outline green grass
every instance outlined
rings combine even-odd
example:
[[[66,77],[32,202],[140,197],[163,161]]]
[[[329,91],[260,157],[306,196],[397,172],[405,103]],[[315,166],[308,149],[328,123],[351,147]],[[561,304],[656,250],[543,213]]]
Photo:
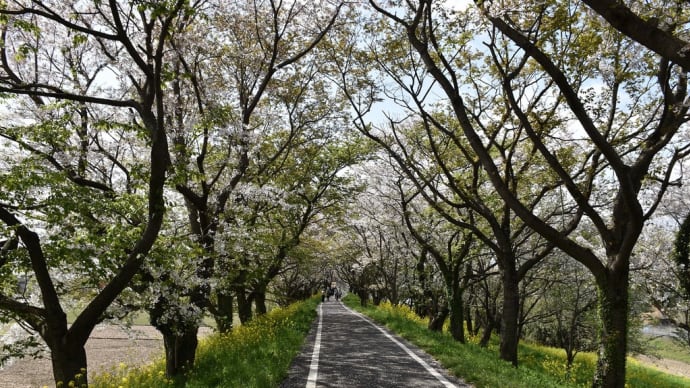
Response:
[[[110,372],[94,378],[90,385],[94,387],[109,388],[125,387],[138,388],[161,387],[254,387],[261,388],[277,386],[286,377],[290,363],[298,353],[316,315],[316,307],[320,301],[317,297],[303,302],[296,303],[284,309],[275,309],[264,316],[258,317],[247,325],[235,327],[232,332],[224,335],[214,334],[202,340],[199,346],[194,367],[183,379],[171,380],[164,376],[164,360],[159,360],[147,366],[139,368],[131,368],[121,365]]]
[[[513,368],[510,364],[499,359],[497,342],[494,338],[488,348],[478,347],[475,338],[470,338],[467,344],[462,344],[455,341],[446,333],[435,333],[426,329],[426,321],[421,319],[406,307],[397,307],[386,304],[376,307],[361,308],[356,297],[351,296],[345,299],[345,303],[372,318],[426,351],[436,359],[453,374],[478,387],[542,387],[546,388],[561,387],[590,387],[597,357],[590,353],[578,354],[571,372],[566,370],[565,354],[563,350],[526,343],[521,343],[519,349],[519,368]],[[690,387],[690,380],[661,372],[657,369],[646,367],[629,358],[627,369],[627,386],[635,388],[682,387]]]
[[[677,341],[667,337],[650,338],[646,343],[647,347],[649,351],[645,353],[651,356],[662,358],[666,358],[683,362],[690,364],[690,351],[688,351],[688,347],[680,344]]]

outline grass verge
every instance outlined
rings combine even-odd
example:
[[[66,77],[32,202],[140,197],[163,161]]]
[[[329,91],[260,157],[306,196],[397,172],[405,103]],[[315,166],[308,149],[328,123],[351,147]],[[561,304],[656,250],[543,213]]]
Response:
[[[479,347],[473,337],[465,344],[454,341],[448,333],[438,333],[429,331],[426,327],[426,321],[417,316],[408,308],[383,303],[379,306],[360,307],[357,297],[349,295],[344,300],[347,305],[363,313],[424,350],[435,358],[453,374],[478,387],[503,387],[520,388],[587,387],[591,386],[597,356],[590,353],[582,353],[578,355],[571,370],[566,370],[565,351],[522,342],[519,348],[519,368],[514,368],[507,362],[500,360],[498,356],[498,344],[495,340],[486,348]],[[627,369],[627,386],[638,388],[656,387],[681,388],[690,386],[690,379],[670,375],[653,368],[646,367],[629,358]]]
[[[690,353],[688,353],[687,346],[683,346],[677,342],[679,341],[668,337],[660,337],[647,339],[646,343],[649,350],[648,354],[655,357],[666,358],[683,362],[690,364]]]
[[[320,301],[317,297],[306,301],[296,303],[284,309],[277,308],[245,325],[235,327],[229,334],[214,334],[202,340],[199,346],[194,367],[187,375],[185,379],[173,380],[166,378],[164,374],[164,360],[159,360],[147,366],[139,368],[129,368],[123,365],[92,379],[90,386],[98,388],[112,388],[127,387],[131,388],[170,387],[255,387],[259,388],[276,387],[286,377],[290,363],[299,351],[313,321],[316,315],[316,307]]]

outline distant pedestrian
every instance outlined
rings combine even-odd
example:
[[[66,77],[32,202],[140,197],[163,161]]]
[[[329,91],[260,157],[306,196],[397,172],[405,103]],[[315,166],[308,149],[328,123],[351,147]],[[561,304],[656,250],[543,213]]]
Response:
[[[321,294],[321,298],[322,302],[324,302],[326,298],[326,290],[323,290]]]
[[[336,300],[339,301],[342,295],[342,293],[340,289],[338,288],[336,288],[335,293]]]

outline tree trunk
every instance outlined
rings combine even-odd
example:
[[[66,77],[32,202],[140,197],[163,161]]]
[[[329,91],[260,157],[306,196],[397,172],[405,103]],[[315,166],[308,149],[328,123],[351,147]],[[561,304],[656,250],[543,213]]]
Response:
[[[366,307],[368,302],[369,296],[368,292],[364,289],[360,288],[358,288],[357,294],[360,300],[360,304],[362,307]]]
[[[576,350],[571,346],[569,346],[565,349],[566,353],[566,367],[568,371],[568,374],[571,370],[574,362],[574,359],[576,355]]]
[[[219,291],[216,293],[217,301],[216,312],[214,315],[214,319],[216,323],[217,329],[220,333],[228,333],[232,330],[233,324],[233,297],[231,293]]]
[[[75,387],[88,386],[87,373],[87,359],[85,350],[83,345],[73,345],[69,344],[54,346],[51,347],[51,358],[54,378],[56,385],[65,387],[70,386],[69,382],[73,381]]]
[[[477,336],[484,325],[481,314],[479,309],[474,310],[474,331],[475,329],[474,335]]]
[[[514,265],[514,261],[506,260],[506,265],[503,266],[502,275],[504,295],[501,322],[501,329],[500,358],[507,361],[511,362],[513,366],[518,367],[518,340],[519,297],[518,276]]]
[[[495,326],[495,320],[491,317],[487,317],[487,322],[483,332],[482,338],[481,338],[479,343],[480,347],[487,347],[491,337],[491,335]]]
[[[373,305],[377,306],[381,305],[380,304],[383,299],[383,293],[379,290],[377,290],[372,293],[372,301]]]
[[[602,322],[597,367],[592,387],[603,388],[625,388],[628,318],[628,275],[626,270],[622,274],[610,272],[604,281],[598,282],[599,290],[599,312]]]
[[[430,321],[429,319],[428,329],[432,331],[436,331],[438,332],[442,331],[444,323],[448,316],[450,312],[449,307],[443,306],[437,313],[430,315]]]
[[[252,318],[252,300],[248,296],[243,289],[238,289],[235,293],[236,298],[238,307],[238,315],[241,323],[244,324],[248,323]]]
[[[266,298],[266,285],[260,285],[252,292],[252,296],[256,307],[256,315],[263,315],[267,313]]]
[[[148,310],[149,314],[150,323],[162,334],[165,348],[166,366],[166,376],[170,377],[183,375],[184,371],[192,367],[194,362],[196,349],[198,344],[197,334],[199,326],[196,322],[188,319],[174,306],[164,297],[160,296],[152,308]]]
[[[475,336],[476,334],[472,317],[472,311],[469,305],[468,305],[466,306],[465,307],[465,318],[468,334],[469,332],[470,336]]]
[[[462,298],[463,296],[463,290],[459,287],[454,287],[456,288],[450,291],[448,304],[450,312],[450,333],[455,340],[462,343],[465,343],[464,323],[464,307]]]
[[[194,365],[195,354],[198,343],[197,333],[198,331],[198,326],[189,329],[180,334],[172,331],[167,331],[163,333],[163,337],[166,357],[166,376],[170,377],[177,376],[181,376],[190,368]]]

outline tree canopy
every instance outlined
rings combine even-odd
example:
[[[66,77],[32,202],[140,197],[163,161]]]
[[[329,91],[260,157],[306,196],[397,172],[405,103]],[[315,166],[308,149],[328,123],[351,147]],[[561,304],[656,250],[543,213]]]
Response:
[[[95,325],[143,310],[164,337],[169,376],[193,366],[198,327],[209,316],[223,333],[274,306],[305,298],[335,282],[367,301],[408,304],[428,319],[431,330],[440,330],[448,317],[452,336],[462,342],[484,330],[483,344],[496,329],[501,335],[500,357],[518,366],[517,341],[527,337],[565,348],[570,364],[578,351],[598,349],[599,363],[593,386],[624,387],[631,320],[641,309],[658,308],[682,329],[682,311],[688,311],[688,209],[669,205],[683,193],[684,169],[689,150],[687,1],[475,1],[460,9],[433,0],[344,2],[180,0],[151,2],[149,1],[0,1],[0,322],[18,322],[32,337],[6,346],[3,358],[31,353],[21,346],[45,344],[52,357],[55,382],[86,381],[81,372],[87,365],[84,345]],[[654,233],[676,235],[675,252],[654,245]],[[652,269],[674,278],[673,282],[638,275]],[[598,343],[583,340],[597,328]],[[557,309],[563,299],[572,309]],[[596,288],[598,300],[586,297]]]

